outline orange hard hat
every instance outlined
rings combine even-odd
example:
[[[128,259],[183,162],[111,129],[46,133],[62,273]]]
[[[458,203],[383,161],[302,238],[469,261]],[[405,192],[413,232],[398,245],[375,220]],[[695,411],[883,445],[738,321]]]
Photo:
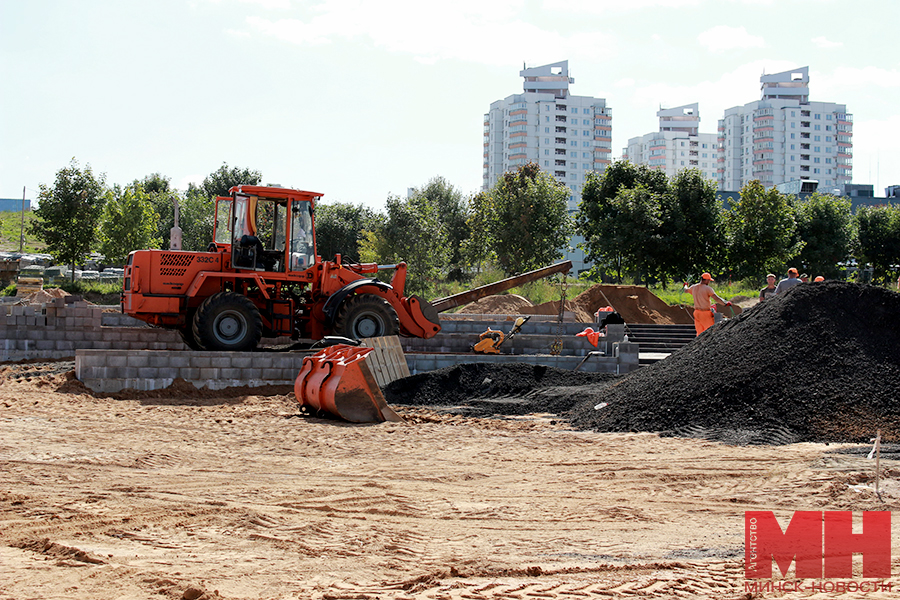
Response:
[[[705,280],[703,279],[712,281],[711,273],[705,272],[701,275],[701,279],[703,280]]]
[[[822,276],[817,276],[814,280],[814,282],[822,282],[824,281],[824,277]]]

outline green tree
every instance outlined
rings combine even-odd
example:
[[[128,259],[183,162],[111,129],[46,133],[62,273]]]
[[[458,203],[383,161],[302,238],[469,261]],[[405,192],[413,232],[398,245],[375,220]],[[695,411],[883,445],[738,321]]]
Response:
[[[361,261],[360,252],[360,242],[364,239],[363,232],[376,229],[381,219],[373,210],[363,205],[354,205],[347,203],[336,203],[332,204],[318,203],[315,209],[315,222],[317,253],[327,260],[332,260],[335,254],[340,253],[344,262],[356,263]]]
[[[215,200],[216,196],[227,196],[230,188],[237,185],[259,185],[262,179],[261,172],[244,168],[230,167],[225,162],[221,167],[206,177],[200,185],[190,183],[180,204],[180,224],[183,239],[182,246],[184,250],[204,251],[212,241],[214,220]]]
[[[496,213],[495,250],[500,267],[508,276],[545,266],[561,258],[572,231],[572,223],[567,211],[568,188],[540,169],[536,163],[520,166],[516,171],[504,173],[490,192]]]
[[[68,166],[58,170],[53,188],[41,183],[38,198],[38,207],[32,212],[37,219],[31,223],[31,233],[47,244],[48,252],[59,262],[70,265],[73,283],[75,275],[75,266],[83,263],[84,257],[97,246],[97,228],[103,211],[105,175],[95,176],[89,164],[83,169],[79,168],[77,161],[73,158]]]
[[[100,251],[109,263],[123,264],[131,251],[139,249],[158,248],[160,244],[160,238],[156,235],[159,216],[154,209],[150,197],[140,185],[131,185],[124,188],[116,185],[106,193],[106,200],[100,227]]]
[[[154,237],[158,238],[160,248],[169,248],[170,242],[170,232],[174,225],[174,208],[176,200],[181,204],[181,194],[171,186],[171,179],[157,172],[146,176],[142,179],[133,181],[132,185],[141,187],[159,218],[156,224],[156,232]],[[184,221],[181,216],[179,221]]]
[[[366,232],[360,246],[361,259],[381,263],[398,263],[404,260],[408,266],[406,294],[425,294],[442,275],[449,253],[445,231],[440,222],[436,208],[423,196],[414,196],[404,199],[391,195],[386,201],[386,218],[374,231]]]
[[[631,270],[628,255],[616,240],[623,236],[622,228],[633,228],[627,221],[627,214],[623,214],[623,198],[616,199],[620,192],[641,186],[648,196],[658,202],[668,191],[668,180],[663,172],[651,169],[645,165],[638,166],[625,159],[612,163],[601,175],[594,172],[588,173],[582,193],[582,199],[576,217],[576,230],[584,239],[585,261],[595,263],[591,275],[596,277],[606,272],[615,273],[620,283],[625,273]],[[664,215],[657,213],[659,219]],[[655,232],[649,235],[659,235]]]
[[[749,181],[742,189],[739,198],[723,216],[727,238],[728,267],[735,278],[759,278],[767,272],[782,272],[788,261],[796,257],[802,247],[802,242],[795,242],[796,223],[788,197],[774,188],[767,190],[758,180]]]
[[[468,207],[461,191],[455,188],[443,177],[434,177],[423,187],[414,189],[412,194],[423,196],[431,206],[435,208],[437,216],[445,233],[450,252],[446,269],[448,278],[457,281],[464,280],[466,262],[464,254],[465,243],[469,236],[468,217]]]
[[[819,275],[829,278],[840,276],[841,268],[837,265],[850,259],[852,250],[853,228],[850,198],[817,193],[804,200],[798,200],[795,204],[795,213],[797,225],[797,237],[804,242],[803,248],[795,260],[799,268],[814,276]]]
[[[668,279],[685,280],[691,275],[718,269],[725,257],[725,242],[722,221],[722,204],[716,195],[716,184],[703,178],[701,172],[695,169],[687,169],[678,172],[669,182],[669,193],[661,196],[661,242],[664,252],[660,255],[661,277],[664,285]]]
[[[467,226],[470,235],[463,243],[463,254],[466,266],[480,273],[486,266],[496,260],[494,249],[496,245],[495,234],[498,228],[497,217],[491,195],[483,192],[479,192],[468,199],[468,213]]]
[[[855,256],[860,266],[868,265],[873,268],[873,283],[890,283],[898,274],[898,264],[900,264],[900,206],[895,205],[872,207],[864,206],[858,207],[855,218],[858,240],[858,244]]]
[[[666,195],[655,193],[639,182],[634,188],[621,188],[612,202],[619,221],[615,238],[608,241],[617,245],[623,262],[617,266],[617,277],[621,283],[623,272],[623,266],[627,265],[630,272],[641,278],[653,277],[660,274],[662,257],[664,248],[659,232],[662,224],[661,211],[661,198]]]
[[[214,199],[217,196],[227,196],[230,188],[237,185],[259,185],[262,180],[262,175],[260,171],[252,170],[248,168],[230,167],[224,161],[222,166],[205,178],[200,186],[205,196],[210,199]]]

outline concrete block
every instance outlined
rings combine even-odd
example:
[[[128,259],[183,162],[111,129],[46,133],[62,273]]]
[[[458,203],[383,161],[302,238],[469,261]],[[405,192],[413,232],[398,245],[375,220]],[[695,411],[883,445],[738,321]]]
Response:
[[[152,379],[157,378],[159,373],[159,369],[152,367],[144,367],[140,368],[134,369],[129,369],[132,374],[136,373],[137,378],[144,379]]]
[[[263,380],[263,374],[262,369],[257,368],[253,368],[247,368],[241,369],[243,374],[242,379],[251,380]]]
[[[126,357],[126,366],[134,368],[141,368],[149,366],[149,356],[143,353],[133,353],[129,352]]]
[[[97,341],[92,344],[93,348],[98,349],[111,349],[112,347],[112,343],[110,342],[104,341],[100,340],[102,341]]]
[[[136,331],[126,331],[128,330],[122,332],[121,336],[123,341],[134,342],[141,341],[141,333]]]
[[[253,361],[253,357],[248,354],[240,353],[232,356],[231,361],[231,367],[236,368],[250,368],[254,366]]]
[[[262,379],[269,381],[273,381],[280,380],[282,376],[281,369],[271,368],[262,368]]]
[[[120,350],[127,350],[131,349],[129,342],[121,341],[112,341],[110,342],[112,349]]]
[[[226,354],[225,355],[213,356],[210,359],[210,367],[215,368],[232,368],[232,357]]]
[[[36,340],[35,345],[36,349],[41,350],[52,350],[56,349],[55,345],[55,341],[51,340]]]
[[[151,354],[147,359],[147,365],[151,367],[168,367],[171,363],[170,358],[167,354],[163,353],[157,354]]]
[[[229,368],[219,368],[219,374],[220,378],[225,379],[230,379],[237,380],[241,379],[242,373],[242,369],[227,367]]]
[[[191,365],[191,352],[173,352],[168,354],[169,365],[173,368],[189,368]]]
[[[72,341],[68,340],[58,340],[54,342],[57,350],[74,351],[76,348],[76,343]]]
[[[170,367],[161,367],[156,369],[157,373],[156,376],[158,378],[170,379],[174,379],[181,376],[181,373],[179,369]]]
[[[208,368],[199,368],[199,379],[203,380],[212,379],[218,379],[220,370],[217,368],[206,367]]]
[[[194,353],[190,359],[190,363],[191,367],[198,368],[211,368],[211,356],[207,353]]]

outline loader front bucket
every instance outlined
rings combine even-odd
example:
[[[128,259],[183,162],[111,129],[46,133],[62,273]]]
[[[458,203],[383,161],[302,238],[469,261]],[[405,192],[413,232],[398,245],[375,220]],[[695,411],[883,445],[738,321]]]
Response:
[[[379,387],[366,362],[366,356],[374,349],[344,345],[335,345],[324,349],[312,356],[304,358],[303,365],[294,386],[296,398],[300,404],[338,417],[351,422],[363,423],[388,421],[403,422],[402,418],[387,404]]]

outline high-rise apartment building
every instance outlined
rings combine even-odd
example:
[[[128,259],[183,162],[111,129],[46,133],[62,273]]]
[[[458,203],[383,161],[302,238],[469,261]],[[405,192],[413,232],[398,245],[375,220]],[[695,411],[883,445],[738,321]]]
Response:
[[[664,171],[667,177],[672,177],[680,170],[691,168],[700,170],[704,179],[717,180],[718,139],[716,134],[699,134],[700,115],[698,102],[668,109],[660,109],[657,113],[659,120],[659,131],[629,139],[627,147],[623,151],[623,159],[629,160],[633,163],[647,165],[653,169]]]
[[[718,127],[718,185],[720,190],[739,191],[749,180],[758,180],[768,187],[792,180],[816,180],[819,190],[844,192],[844,187],[852,180],[852,116],[843,104],[809,101],[809,67],[761,76],[761,100],[728,109]]]
[[[612,149],[611,145],[612,115],[605,99],[569,94],[569,85],[574,83],[574,78],[569,76],[568,60],[523,70],[519,73],[524,79],[524,92],[493,102],[484,120],[483,191],[491,190],[503,173],[533,162],[565,184],[570,190],[568,208],[570,213],[577,211],[586,174],[591,171],[603,171],[610,162]],[[585,269],[582,251],[567,252],[566,258],[573,261],[576,272]],[[574,237],[571,246],[575,247],[580,240]]]

